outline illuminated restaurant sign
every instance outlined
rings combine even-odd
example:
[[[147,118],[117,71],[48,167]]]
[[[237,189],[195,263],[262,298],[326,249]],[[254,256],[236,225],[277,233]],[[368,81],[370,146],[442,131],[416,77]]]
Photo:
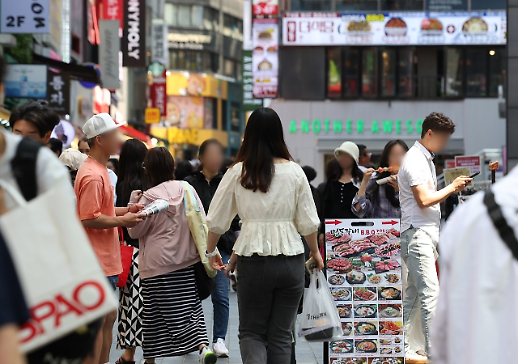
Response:
[[[375,13],[291,12],[285,13],[283,20],[283,45],[288,46],[357,45],[363,46],[378,45],[489,45],[506,44],[507,21],[505,12],[495,11],[493,12],[409,12]]]
[[[398,135],[413,135],[411,134],[421,135],[423,120],[421,119],[415,121],[410,119],[402,119],[378,120],[366,121],[361,119],[355,120],[350,119],[346,120],[315,119],[311,120],[300,120],[300,122],[291,119],[288,130],[292,135],[297,133],[306,134],[310,133],[323,135],[328,134],[368,134],[366,133],[389,135],[393,134]]]

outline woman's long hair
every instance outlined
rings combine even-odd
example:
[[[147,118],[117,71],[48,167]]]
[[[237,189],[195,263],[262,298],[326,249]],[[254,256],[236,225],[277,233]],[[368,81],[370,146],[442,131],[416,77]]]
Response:
[[[407,145],[404,141],[397,139],[399,140],[393,140],[388,142],[385,147],[383,151],[380,159],[380,163],[379,167],[389,167],[389,157],[392,150],[396,145],[403,147],[407,152],[409,149]],[[399,201],[396,197],[396,192],[394,188],[388,184],[385,184],[385,193],[387,198],[394,207],[399,207],[400,205]],[[373,204],[379,204],[380,184],[379,186],[376,182],[373,186],[372,193],[371,197]],[[390,176],[392,172],[385,172],[381,173],[377,173],[376,180],[379,180]]]
[[[270,186],[273,179],[274,171],[274,158],[293,160],[285,143],[281,120],[276,112],[269,108],[259,108],[252,113],[249,119],[245,130],[244,139],[236,158],[236,163],[243,162],[243,167],[241,177],[241,184],[245,189],[249,189],[254,191],[268,192]]]
[[[141,141],[134,139],[130,139],[125,142],[121,150],[119,161],[119,170],[117,186],[118,195],[117,198],[117,206],[127,206],[132,190],[145,190],[149,188],[149,182],[142,165],[147,152],[147,147]]]
[[[176,179],[175,178],[175,162],[169,150],[164,147],[157,147],[149,150],[144,160],[146,173],[150,180],[151,187],[154,187],[162,183]]]

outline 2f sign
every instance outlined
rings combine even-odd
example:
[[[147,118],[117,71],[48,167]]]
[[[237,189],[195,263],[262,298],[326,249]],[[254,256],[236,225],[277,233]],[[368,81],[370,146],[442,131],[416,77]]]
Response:
[[[28,33],[32,34],[37,33],[49,33],[49,0],[1,0],[1,33]]]

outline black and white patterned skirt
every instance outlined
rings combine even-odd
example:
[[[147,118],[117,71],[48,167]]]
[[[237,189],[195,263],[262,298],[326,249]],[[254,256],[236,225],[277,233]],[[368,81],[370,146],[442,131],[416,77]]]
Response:
[[[127,283],[125,287],[119,289],[118,327],[117,338],[117,349],[127,349],[142,346],[142,322],[141,320],[143,308],[143,302],[141,292],[141,284],[138,267],[138,249],[134,248],[132,263]]]
[[[144,339],[143,345],[144,359],[163,357],[180,356],[191,352],[198,351],[198,347],[203,344],[209,345],[201,302],[198,297],[193,266],[181,270],[142,280],[142,292],[144,304],[144,309],[142,318]]]

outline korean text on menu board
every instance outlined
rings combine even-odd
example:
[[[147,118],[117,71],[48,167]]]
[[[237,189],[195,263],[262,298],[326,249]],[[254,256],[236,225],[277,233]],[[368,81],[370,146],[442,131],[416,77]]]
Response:
[[[328,351],[330,364],[354,363],[359,364],[404,364],[404,343],[403,322],[400,229],[399,220],[387,219],[370,219],[368,220],[326,220],[326,264],[328,283],[342,322],[344,340],[329,343]],[[364,226],[354,226],[360,222]]]

